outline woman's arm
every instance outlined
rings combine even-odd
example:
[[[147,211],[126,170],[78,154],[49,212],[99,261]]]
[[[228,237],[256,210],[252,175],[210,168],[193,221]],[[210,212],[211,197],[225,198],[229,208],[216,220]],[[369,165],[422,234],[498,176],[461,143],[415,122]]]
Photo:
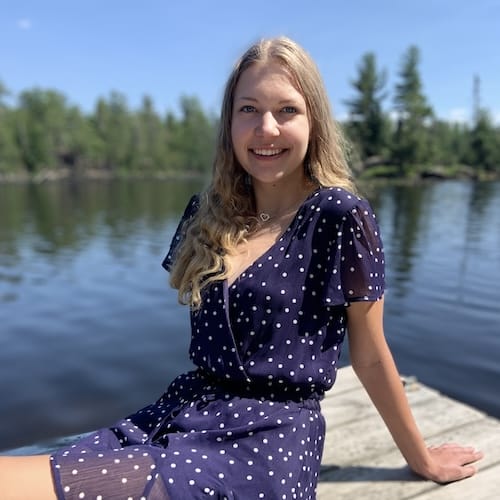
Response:
[[[3,500],[56,500],[56,495],[52,478],[52,474],[50,466],[50,460],[48,455],[38,455],[34,456],[13,456],[15,457],[4,456],[0,457],[0,498]]]
[[[383,328],[383,299],[376,302],[354,302],[347,308],[350,355],[353,368],[387,426],[396,444],[409,465],[417,474],[440,483],[456,481],[473,475],[477,470],[472,464],[484,456],[472,448],[451,444],[445,444],[438,447],[427,447],[418,429],[408,403],[401,379],[386,341]]]

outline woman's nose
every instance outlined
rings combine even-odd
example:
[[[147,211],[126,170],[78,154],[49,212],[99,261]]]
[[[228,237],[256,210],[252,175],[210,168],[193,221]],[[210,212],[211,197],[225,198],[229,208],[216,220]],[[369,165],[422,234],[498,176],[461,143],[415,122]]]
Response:
[[[269,111],[262,114],[258,124],[256,130],[257,135],[266,136],[271,136],[275,137],[279,135],[279,128],[278,123],[272,112]]]

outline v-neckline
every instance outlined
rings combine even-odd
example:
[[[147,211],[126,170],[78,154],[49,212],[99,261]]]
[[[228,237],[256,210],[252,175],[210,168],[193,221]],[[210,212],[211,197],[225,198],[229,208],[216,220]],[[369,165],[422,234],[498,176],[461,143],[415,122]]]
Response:
[[[234,278],[230,283],[227,277],[224,282],[228,289],[230,289],[253,267],[265,258],[281,243],[283,243],[284,238],[290,233],[298,220],[306,205],[322,188],[320,187],[310,193],[297,210],[290,222],[275,242],[270,245],[264,252],[257,257]]]
[[[297,212],[291,222],[281,234],[276,241],[269,246],[264,252],[257,257],[234,278],[230,283],[227,277],[225,281],[229,289],[236,283],[252,268],[271,253],[274,248],[280,243],[282,243],[287,234],[292,231],[292,227],[297,217],[298,212]]]

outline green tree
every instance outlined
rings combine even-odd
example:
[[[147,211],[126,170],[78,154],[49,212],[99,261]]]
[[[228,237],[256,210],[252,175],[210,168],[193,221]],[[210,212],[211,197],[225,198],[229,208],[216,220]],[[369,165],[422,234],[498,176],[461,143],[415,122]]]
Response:
[[[61,162],[66,166],[76,171],[81,172],[87,168],[94,168],[99,164],[100,158],[100,154],[102,153],[101,144],[91,121],[87,116],[83,115],[78,107],[74,106],[67,110],[66,115],[67,146],[66,150],[61,158]]]
[[[120,92],[112,91],[109,97],[109,102],[102,98],[97,101],[96,107],[93,115],[91,119],[96,135],[96,142],[95,146],[100,160],[98,167],[113,170],[129,169],[131,161],[132,135],[132,122],[125,97]]]
[[[468,162],[466,160],[469,149],[469,140],[468,140],[470,132],[469,127],[465,124],[458,123],[454,123],[450,125],[451,132],[450,133],[451,137],[450,144],[450,154],[452,157],[456,157],[458,164],[465,164]]]
[[[463,139],[466,136],[461,132],[458,124],[452,124],[444,120],[434,119],[427,128],[427,137],[429,148],[429,159],[436,165],[444,166],[457,165],[461,160],[463,148],[459,148],[460,142],[459,138]]]
[[[394,101],[396,111],[398,115],[396,130],[393,141],[393,158],[400,167],[402,174],[429,162],[430,156],[430,146],[425,123],[433,116],[432,108],[427,104],[427,99],[423,94],[421,80],[418,67],[420,60],[419,49],[415,46],[410,46],[404,55],[399,75],[400,81],[396,85]]]
[[[21,160],[20,153],[15,140],[13,121],[14,111],[9,108],[4,102],[4,98],[10,94],[10,93],[6,86],[0,81],[0,173],[12,172],[21,167]]]
[[[477,114],[476,121],[471,131],[470,140],[470,160],[473,165],[481,167],[489,171],[500,171],[500,134],[499,129],[494,127],[490,114],[485,109],[480,109]]]
[[[386,71],[377,69],[375,53],[365,53],[358,67],[358,75],[351,83],[357,93],[355,97],[349,100],[345,101],[350,111],[350,117],[348,125],[349,134],[357,146],[363,162],[372,157],[386,153],[386,149],[389,130],[389,122],[382,109],[382,102],[386,97],[384,90],[387,79]]]
[[[132,136],[132,164],[134,169],[138,169],[144,172],[154,172],[162,169],[166,161],[166,131],[161,119],[154,108],[152,99],[148,96],[144,96],[141,107],[133,117]]]
[[[2,81],[0,79],[0,109],[4,109],[7,107],[5,103],[3,102],[5,97],[11,94],[10,93],[9,91]]]
[[[177,170],[183,170],[189,172],[202,172],[207,171],[212,162],[214,152],[215,128],[215,120],[206,115],[199,101],[196,97],[183,96],[180,100],[181,116],[179,120],[173,115],[169,113],[166,120],[168,139],[168,147]]]
[[[34,173],[43,168],[54,169],[60,164],[60,159],[66,150],[68,135],[66,128],[66,98],[60,93],[50,90],[35,89],[22,92],[19,98],[19,106],[15,118],[15,134],[23,163],[30,173]]]

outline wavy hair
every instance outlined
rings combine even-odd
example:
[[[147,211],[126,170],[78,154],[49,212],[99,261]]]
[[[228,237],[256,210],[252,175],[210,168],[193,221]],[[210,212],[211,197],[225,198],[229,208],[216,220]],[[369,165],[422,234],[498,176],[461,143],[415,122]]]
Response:
[[[225,279],[229,273],[224,263],[224,256],[245,240],[257,224],[255,201],[252,189],[248,185],[247,174],[236,159],[231,138],[231,127],[235,89],[243,72],[252,65],[271,61],[279,63],[288,72],[291,82],[305,99],[311,131],[309,145],[303,164],[308,176],[321,186],[335,186],[356,192],[346,160],[346,144],[339,128],[333,118],[328,97],[319,70],[309,55],[298,44],[286,37],[264,39],[251,46],[236,63],[225,86],[211,182],[200,196],[200,205],[196,214],[187,225],[183,240],[176,252],[170,276],[170,284],[179,291],[179,301],[196,309],[201,305],[203,288],[212,282]]]

